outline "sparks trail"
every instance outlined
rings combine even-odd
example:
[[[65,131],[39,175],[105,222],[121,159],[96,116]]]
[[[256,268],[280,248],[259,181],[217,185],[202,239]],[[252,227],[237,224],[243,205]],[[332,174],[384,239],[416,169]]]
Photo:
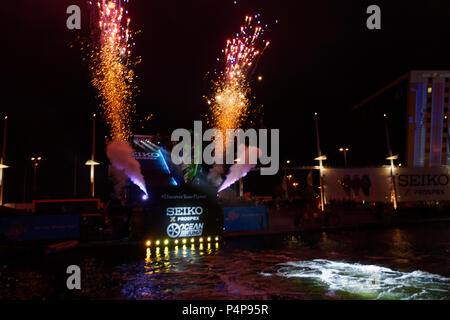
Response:
[[[134,106],[132,103],[133,94],[135,89],[134,82],[134,73],[133,68],[134,64],[131,57],[131,45],[128,43],[131,37],[131,33],[129,28],[130,18],[125,18],[125,13],[120,0],[111,1],[104,0],[97,2],[98,14],[98,23],[96,36],[96,44],[92,55],[91,72],[93,76],[92,84],[98,89],[102,104],[105,119],[109,126],[112,140],[123,141],[128,139],[130,135],[130,114],[134,112]]]
[[[122,0],[102,0],[97,2],[95,14],[98,18],[98,23],[95,27],[94,32],[95,39],[91,59],[90,69],[93,77],[92,83],[98,91],[101,99],[104,117],[110,129],[111,142],[107,145],[107,154],[113,166],[122,171],[147,195],[144,178],[140,172],[140,165],[133,157],[133,151],[127,141],[131,134],[131,115],[136,112],[132,101],[136,87],[134,83],[135,74],[133,68],[136,64],[131,55],[131,43],[132,33],[129,28],[131,19],[126,16],[127,12],[122,6]]]
[[[253,16],[246,16],[244,25],[240,27],[240,31],[232,40],[227,40],[226,47],[223,51],[225,58],[225,68],[217,80],[213,81],[214,96],[207,101],[211,106],[210,110],[211,114],[210,124],[214,127],[225,133],[226,129],[234,129],[239,128],[250,112],[251,97],[250,78],[254,71],[259,58],[262,54],[269,44],[269,41],[261,40],[264,30],[259,19],[259,14]]]
[[[222,132],[223,140],[222,150],[219,145],[218,151],[223,153],[227,146],[233,142],[231,138],[227,135],[226,129],[240,129],[251,113],[255,114],[260,112],[261,107],[250,109],[252,100],[251,93],[250,81],[259,59],[264,51],[269,45],[269,41],[262,40],[261,37],[264,33],[264,30],[259,19],[260,15],[257,14],[253,16],[246,16],[244,24],[240,28],[240,32],[232,39],[227,40],[225,49],[223,51],[225,58],[225,69],[213,83],[214,91],[214,96],[208,99],[208,103],[210,106],[210,115],[209,124]],[[254,164],[244,163],[231,166],[225,180],[219,188],[219,192],[228,187],[245,175],[256,165]],[[210,176],[213,177],[216,185],[219,180],[216,173],[223,169],[221,165],[217,165],[210,171]],[[245,154],[237,157],[243,156],[245,159]]]

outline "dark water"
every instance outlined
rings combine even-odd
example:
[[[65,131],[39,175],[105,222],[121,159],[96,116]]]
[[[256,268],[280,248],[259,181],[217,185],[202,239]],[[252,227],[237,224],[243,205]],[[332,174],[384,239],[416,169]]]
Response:
[[[81,249],[45,256],[24,256],[0,260],[0,299],[7,299],[450,299],[450,224],[431,224],[422,226],[381,230],[345,231],[326,233],[305,234],[298,237],[274,237],[228,240],[222,243],[192,247],[149,249],[137,246],[123,246]],[[66,288],[66,267],[73,264],[80,266],[82,273],[82,289],[71,291]]]

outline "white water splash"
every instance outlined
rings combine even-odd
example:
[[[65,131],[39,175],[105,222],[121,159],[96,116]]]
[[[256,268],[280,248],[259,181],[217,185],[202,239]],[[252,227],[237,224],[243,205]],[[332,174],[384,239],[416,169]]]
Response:
[[[315,260],[291,262],[280,264],[281,268],[274,274],[270,274],[264,273],[263,276],[271,276],[275,275],[288,278],[299,278],[312,280],[316,281],[319,286],[324,286],[333,292],[343,292],[355,295],[360,298],[373,299],[450,299],[450,279],[442,276],[421,271],[405,272],[398,271],[375,265],[366,265],[326,260],[320,259]]]

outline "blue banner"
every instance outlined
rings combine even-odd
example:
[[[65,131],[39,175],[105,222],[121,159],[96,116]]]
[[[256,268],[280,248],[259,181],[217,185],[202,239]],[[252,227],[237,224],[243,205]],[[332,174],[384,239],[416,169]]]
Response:
[[[226,232],[239,231],[244,231],[267,230],[267,219],[266,210],[265,206],[254,206],[252,207],[226,207],[223,209],[224,215],[224,224]]]
[[[75,239],[79,237],[80,225],[80,215],[52,215],[50,216],[22,216],[4,217],[0,218],[0,231],[7,239],[16,241],[33,240],[56,239]]]

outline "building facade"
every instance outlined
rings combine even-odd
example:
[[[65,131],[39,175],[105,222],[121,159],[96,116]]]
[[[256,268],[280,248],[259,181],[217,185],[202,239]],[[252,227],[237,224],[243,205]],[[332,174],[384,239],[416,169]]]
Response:
[[[449,103],[450,70],[445,71],[411,71],[409,77],[407,111],[407,136],[406,159],[408,167],[435,167],[445,165],[450,165],[450,149],[448,117]]]

